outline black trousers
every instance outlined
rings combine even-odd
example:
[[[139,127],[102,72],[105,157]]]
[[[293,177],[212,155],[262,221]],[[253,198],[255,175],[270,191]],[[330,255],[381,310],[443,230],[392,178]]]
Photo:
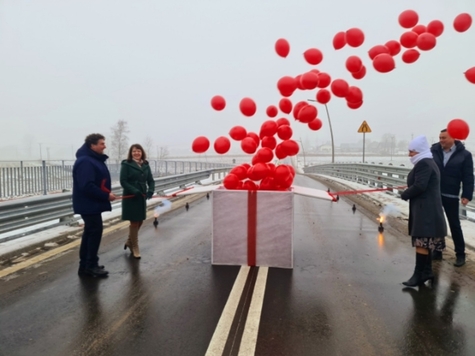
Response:
[[[463,233],[461,227],[459,215],[459,198],[450,198],[442,196],[442,203],[448,220],[451,233],[455,248],[456,256],[465,257],[465,245]]]
[[[103,223],[101,214],[95,214],[93,215],[81,215],[84,222],[84,229],[81,242],[79,253],[80,260],[79,267],[80,269],[93,268],[97,266],[99,261],[98,252],[102,237],[103,229]]]

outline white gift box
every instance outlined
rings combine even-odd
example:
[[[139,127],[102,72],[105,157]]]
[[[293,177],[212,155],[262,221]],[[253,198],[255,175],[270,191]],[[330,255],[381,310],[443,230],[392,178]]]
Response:
[[[262,266],[286,268],[293,268],[293,191],[252,191],[217,189],[213,191],[212,202],[212,264],[219,265],[239,265]]]

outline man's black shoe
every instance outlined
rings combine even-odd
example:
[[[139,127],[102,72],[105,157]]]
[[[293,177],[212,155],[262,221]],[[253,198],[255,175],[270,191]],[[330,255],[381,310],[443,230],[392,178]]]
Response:
[[[457,256],[456,261],[454,264],[454,266],[459,267],[463,266],[465,263],[465,257],[461,256]]]
[[[432,260],[441,260],[443,259],[442,254],[442,252],[440,251],[433,251],[432,254]]]
[[[87,276],[103,278],[108,277],[108,271],[105,270],[98,267],[93,267],[95,268],[91,268],[77,271],[79,272],[77,273],[82,276]]]
[[[85,271],[85,268],[79,268],[78,273],[78,275],[82,276],[83,275],[87,275]],[[103,270],[108,274],[109,272],[103,269],[106,267],[103,265],[99,265],[95,268],[98,268]]]

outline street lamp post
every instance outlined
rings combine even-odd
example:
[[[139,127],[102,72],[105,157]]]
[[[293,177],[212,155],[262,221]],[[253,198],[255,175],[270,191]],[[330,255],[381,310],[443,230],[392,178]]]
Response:
[[[328,120],[331,137],[332,151],[332,163],[334,163],[334,151],[335,153],[334,145],[334,141],[333,132],[332,128],[331,121],[327,104],[324,104],[325,106],[327,117]],[[311,99],[307,99],[307,101],[317,102],[317,100]]]

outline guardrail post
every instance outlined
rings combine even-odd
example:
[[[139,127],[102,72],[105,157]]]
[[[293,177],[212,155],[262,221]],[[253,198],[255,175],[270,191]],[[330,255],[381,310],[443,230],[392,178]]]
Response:
[[[43,195],[47,195],[47,174],[46,167],[46,163],[43,159],[42,163],[42,167],[43,181]]]

